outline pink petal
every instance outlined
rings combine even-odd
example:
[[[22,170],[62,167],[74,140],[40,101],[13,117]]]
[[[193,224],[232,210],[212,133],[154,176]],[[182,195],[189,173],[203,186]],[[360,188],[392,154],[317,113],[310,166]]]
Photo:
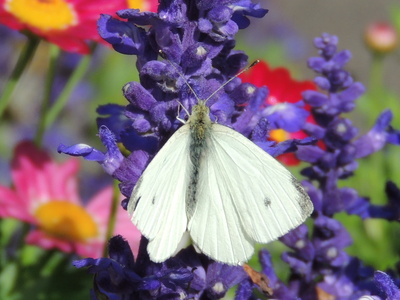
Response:
[[[117,213],[117,220],[114,232],[114,235],[120,235],[124,237],[128,242],[135,257],[137,257],[141,235],[140,231],[136,227],[132,222],[130,217],[127,211],[120,206],[119,205]]]
[[[70,159],[59,165],[54,164],[54,163],[47,166],[48,168],[45,169],[45,175],[48,181],[48,192],[51,200],[61,200],[68,201],[73,203],[80,204],[80,198],[78,192],[77,174],[79,170],[79,159]]]
[[[51,249],[58,249],[64,252],[69,253],[73,252],[75,247],[76,246],[72,243],[68,242],[56,238],[50,237],[43,232],[38,230],[34,230],[28,234],[26,238],[26,242],[29,244],[35,245],[48,250]]]
[[[45,202],[53,200],[61,200],[70,201],[74,203],[79,203],[76,175],[79,167],[79,162],[75,159],[71,159],[63,164],[59,165],[52,161],[48,154],[44,151],[37,148],[32,142],[25,141],[17,145],[12,165],[12,176],[14,183],[16,192],[24,202],[25,207],[33,213],[37,206]]]
[[[7,217],[14,218],[18,219],[25,222],[36,224],[36,220],[32,217],[24,203],[24,200],[22,199],[12,190],[2,186],[0,186],[0,217],[7,218]]]
[[[31,142],[25,141],[17,145],[12,163],[12,176],[16,191],[20,196],[23,199],[28,203],[33,199],[38,198],[42,198],[47,194],[40,191],[43,189],[43,185],[47,185],[41,177],[43,168],[44,165],[50,163],[50,159],[47,154],[38,150]]]
[[[101,191],[91,199],[87,207],[87,211],[93,216],[98,223],[100,228],[101,236],[104,238],[107,228],[110,214],[112,199],[113,190],[111,186],[106,188]],[[127,212],[119,204],[118,206],[117,215],[115,227],[114,234],[115,235],[119,234],[126,238],[129,243],[132,250],[135,256],[137,255],[141,235],[138,229],[133,225]],[[120,195],[120,200],[122,200],[124,196]]]
[[[113,190],[111,186],[110,186],[103,189],[99,192],[91,199],[89,201],[86,207],[86,209],[90,215],[94,218],[95,222],[99,225],[100,236],[104,238],[107,228],[109,218],[111,209]]]
[[[105,245],[104,241],[96,240],[89,242],[85,244],[81,243],[77,243],[76,246],[76,253],[83,257],[88,258],[86,257],[95,258],[99,258],[103,256],[103,252],[104,246]]]

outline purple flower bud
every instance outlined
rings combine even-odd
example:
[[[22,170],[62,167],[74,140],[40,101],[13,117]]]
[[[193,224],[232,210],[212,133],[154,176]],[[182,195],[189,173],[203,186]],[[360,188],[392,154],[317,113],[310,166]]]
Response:
[[[374,275],[374,277],[375,281],[380,289],[385,295],[387,300],[393,300],[400,299],[400,289],[395,284],[391,278],[385,273],[381,271],[376,271]]]

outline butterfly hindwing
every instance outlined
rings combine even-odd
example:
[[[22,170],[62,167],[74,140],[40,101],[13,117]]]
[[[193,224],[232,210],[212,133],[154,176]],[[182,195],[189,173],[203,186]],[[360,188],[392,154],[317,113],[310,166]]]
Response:
[[[263,150],[242,135],[227,127],[217,124],[213,124],[205,152],[200,173],[196,196],[197,200],[196,209],[189,223],[189,231],[198,248],[215,259],[230,264],[247,261],[253,252],[253,242],[267,243],[278,238],[300,224],[310,215],[313,208],[311,202],[301,186],[288,170]],[[202,220],[206,220],[206,228],[202,228]]]
[[[188,229],[195,244],[203,253],[217,261],[233,264],[237,264],[250,258],[253,252],[253,243],[242,227],[238,213],[230,200],[231,187],[227,180],[228,178],[221,168],[222,166],[212,158],[207,157],[203,162],[197,187],[195,210],[188,224]],[[221,189],[216,187],[222,187]]]
[[[161,262],[173,255],[177,249],[179,243],[187,228],[186,205],[185,196],[189,182],[190,172],[189,149],[190,135],[188,126],[182,126],[167,142],[161,149],[146,168],[133,190],[128,206],[128,211],[131,216],[133,222],[145,237],[149,238],[148,251],[151,259],[156,262]]]

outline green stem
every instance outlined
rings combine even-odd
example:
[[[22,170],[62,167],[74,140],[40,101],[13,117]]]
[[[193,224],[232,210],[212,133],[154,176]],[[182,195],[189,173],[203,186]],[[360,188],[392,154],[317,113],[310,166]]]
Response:
[[[40,276],[44,277],[48,277],[52,274],[57,274],[57,272],[53,272],[61,266],[66,264],[66,262],[69,262],[71,257],[65,253],[61,252],[57,250],[47,250],[45,256],[41,261],[42,265]]]
[[[103,257],[107,257],[108,255],[107,242],[113,235],[115,227],[116,222],[118,205],[120,205],[120,192],[118,182],[117,180],[114,180],[113,191],[113,196],[111,205],[110,210],[110,216],[108,221],[108,225],[105,240],[106,242],[104,246],[103,253]]]
[[[68,81],[58,97],[54,102],[54,103],[49,109],[47,106],[43,108],[42,115],[40,122],[40,126],[37,133],[35,141],[40,144],[43,138],[44,133],[55,121],[66,104],[71,94],[77,85],[81,80],[86,72],[89,66],[92,55],[86,55],[81,58],[81,60],[70,77]],[[94,49],[92,46],[92,53]]]
[[[3,93],[0,98],[0,120],[4,112],[8,106],[12,94],[24,71],[34,55],[40,41],[39,37],[33,36],[29,36],[28,41],[21,53],[18,60],[16,65],[9,79],[4,88]]]
[[[37,146],[40,147],[42,143],[43,136],[46,128],[45,125],[45,117],[50,106],[51,94],[56,72],[57,61],[59,57],[61,52],[59,48],[51,43],[50,48],[50,62],[45,83],[45,88],[43,100],[39,116],[37,132],[34,140]]]

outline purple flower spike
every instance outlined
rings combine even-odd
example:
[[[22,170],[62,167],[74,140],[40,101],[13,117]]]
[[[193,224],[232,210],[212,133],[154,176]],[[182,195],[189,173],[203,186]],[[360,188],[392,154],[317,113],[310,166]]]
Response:
[[[268,11],[269,10],[261,8],[259,4],[254,4],[249,0],[241,0],[243,1],[239,1],[236,3],[232,3],[234,4],[233,8],[234,12],[232,19],[233,20],[238,24],[239,29],[243,29],[249,26],[250,22],[250,21],[246,16],[256,17],[257,18],[263,18]]]
[[[107,173],[111,175],[118,169],[122,162],[124,158],[119,149],[116,143],[114,134],[105,126],[101,126],[99,130],[99,135],[102,142],[107,148],[107,152],[103,153],[87,145],[83,144],[79,144],[68,147],[61,144],[58,148],[58,152],[68,154],[74,156],[81,156],[87,160],[96,161],[101,164],[104,169]]]
[[[395,300],[400,299],[400,290],[398,286],[394,283],[390,276],[385,273],[381,271],[376,271],[374,275],[374,277],[375,281],[379,288],[382,292],[386,296],[385,299],[390,300]]]
[[[106,41],[113,45],[114,49],[119,52],[125,54],[134,54],[136,55],[144,53],[146,46],[145,31],[141,28],[137,27],[132,24],[120,21],[112,18],[108,15],[101,15],[98,21],[99,35]]]
[[[317,124],[306,123],[302,129],[319,140],[318,146],[306,144],[297,151],[298,158],[310,164],[301,173],[310,180],[302,182],[314,205],[314,224],[311,237],[308,228],[304,224],[279,239],[292,250],[283,254],[282,258],[292,269],[286,285],[278,280],[266,255],[262,255],[261,262],[269,267],[263,272],[270,277],[275,297],[286,299],[318,299],[323,295],[337,299],[349,300],[356,299],[400,299],[399,290],[390,277],[382,272],[375,273],[375,281],[381,289],[380,293],[373,283],[373,272],[371,268],[364,267],[358,259],[350,256],[343,250],[352,243],[351,236],[340,222],[332,218],[336,213],[343,212],[357,215],[362,218],[384,218],[388,220],[400,220],[400,189],[392,182],[387,182],[386,193],[389,200],[387,205],[372,205],[368,198],[360,196],[356,190],[348,187],[338,187],[338,182],[351,176],[358,166],[356,159],[367,156],[382,149],[387,143],[400,144],[399,132],[391,128],[392,114],[388,109],[381,114],[373,127],[367,134],[357,137],[359,131],[343,114],[355,109],[355,101],[362,95],[365,89],[361,83],[354,82],[352,77],[344,68],[351,57],[349,50],[338,51],[338,38],[325,33],[320,37],[315,39],[315,45],[318,49],[320,56],[309,59],[308,64],[317,74],[315,81],[322,91],[307,91],[303,93],[304,102],[311,107],[311,113]],[[273,127],[276,123],[273,118],[269,118],[270,126]],[[246,292],[249,288],[242,284],[241,291]]]
[[[206,295],[211,299],[219,299],[223,297],[226,293],[229,288],[239,283],[248,277],[242,266],[234,267],[226,265],[220,264],[215,262],[208,265],[207,272],[207,286]]]
[[[361,218],[384,218],[398,221],[400,217],[400,191],[394,183],[388,181],[386,191],[389,202],[385,205],[372,205],[369,200],[350,187],[339,187],[339,182],[353,175],[358,166],[357,160],[380,150],[388,143],[400,145],[400,132],[391,127],[392,114],[389,110],[382,113],[371,130],[365,135],[358,136],[358,130],[344,114],[354,110],[357,100],[365,91],[364,85],[354,80],[345,67],[352,55],[348,50],[338,51],[338,37],[326,33],[314,40],[319,56],[308,59],[308,65],[316,74],[315,82],[321,90],[304,92],[302,102],[271,106],[265,103],[268,87],[259,88],[235,78],[209,99],[210,95],[247,65],[247,55],[235,49],[235,33],[249,25],[249,17],[263,17],[268,11],[247,0],[226,0],[222,1],[202,0],[191,1],[175,0],[161,0],[158,13],[124,10],[118,12],[119,20],[103,14],[98,22],[99,34],[119,52],[136,56],[140,82],[130,82],[124,86],[123,92],[128,102],[127,106],[109,105],[98,108],[99,137],[106,148],[105,153],[83,144],[67,147],[61,144],[58,151],[99,162],[107,172],[120,181],[120,190],[126,198],[122,204],[126,208],[134,186],[150,161],[180,126],[200,99],[208,99],[211,120],[235,129],[273,156],[296,151],[299,159],[308,164],[302,172],[306,179],[303,183],[315,207],[310,224],[300,226],[279,239],[290,249],[282,254],[282,260],[288,264],[290,273],[285,282],[277,277],[268,251],[261,250],[259,256],[263,272],[268,278],[275,299],[319,299],[323,297],[345,300],[379,297],[391,300],[400,299],[400,293],[395,281],[385,273],[364,267],[360,260],[347,254],[344,249],[352,243],[351,236],[334,216],[341,212],[357,215]],[[151,262],[147,250],[148,239],[142,238],[138,255],[134,258],[127,243],[120,236],[110,239],[110,258],[84,259],[74,263],[76,267],[85,268],[95,275],[93,297],[112,299],[221,299],[232,286],[239,284],[235,298],[241,300],[256,299],[253,293],[257,288],[240,266],[229,266],[212,261],[189,246],[161,264]],[[304,131],[311,137],[303,139],[294,139],[278,143],[268,140],[270,129],[283,129],[289,132]],[[309,108],[313,123],[309,122],[309,114],[302,106]]]
[[[130,120],[124,115],[125,107],[120,105],[114,104],[109,104],[98,107],[96,111],[101,116],[97,118],[97,124],[99,128],[103,126],[107,127],[110,131],[114,133],[117,142],[120,142],[120,136],[123,131],[131,124]]]
[[[261,264],[263,273],[267,276],[269,280],[270,286],[273,290],[273,294],[274,298],[281,299],[295,300],[299,299],[296,294],[297,290],[291,290],[285,286],[281,280],[276,275],[273,267],[271,259],[271,255],[265,250],[261,250],[259,253],[260,262]]]
[[[385,205],[373,205],[369,203],[368,207],[365,208],[365,212],[367,218],[380,218],[388,220],[399,221],[400,219],[400,190],[393,181],[389,181],[386,183],[386,187],[385,191],[389,202]]]
[[[111,299],[205,299],[220,299],[225,295],[227,290],[247,277],[242,267],[225,265],[211,261],[204,257],[200,260],[192,246],[179,252],[176,256],[162,263],[154,263],[150,261],[146,250],[147,240],[143,237],[138,256],[135,260],[127,242],[120,236],[115,236],[110,240],[109,245],[110,258],[93,259],[89,258],[75,261],[74,265],[79,268],[87,267],[89,272],[96,275],[94,280],[96,289]]]
[[[244,53],[234,50],[234,36],[239,29],[248,26],[248,17],[263,17],[268,11],[247,0],[231,0],[220,3],[213,1],[197,1],[190,4],[186,1],[161,1],[158,13],[139,12],[138,10],[119,10],[118,15],[122,21],[103,15],[98,24],[100,33],[117,51],[137,55],[140,83],[130,82],[124,86],[123,92],[130,104],[123,110],[119,107],[110,105],[99,108],[99,112],[106,116],[98,119],[99,126],[106,125],[116,137],[109,140],[102,138],[103,142],[108,150],[105,154],[103,166],[113,177],[121,181],[120,187],[123,194],[129,198],[133,186],[149,161],[169,138],[182,125],[177,119],[180,103],[189,111],[198,101],[186,84],[187,81],[200,99],[206,99],[224,83],[247,64],[247,57]],[[298,131],[304,126],[308,114],[303,108],[303,103],[285,105],[280,109],[260,111],[267,92],[266,88],[257,88],[248,84],[241,84],[240,79],[235,78],[206,103],[210,106],[210,117],[212,121],[232,127],[257,143],[264,149],[273,155],[295,151],[299,146],[312,144],[316,139],[291,140],[276,144],[267,140],[269,128],[267,118],[272,128],[282,128],[290,132]],[[117,147],[115,141],[122,144],[131,154],[127,157],[123,157]],[[169,61],[157,60],[160,50]],[[183,119],[187,118],[185,110],[180,110],[179,118]]]
[[[236,291],[235,298],[235,300],[246,300],[251,299],[253,291],[253,285],[250,279],[248,279],[241,282]]]
[[[89,272],[95,275],[95,286],[102,294],[112,298],[121,299],[132,297],[139,299],[155,299],[152,297],[162,294],[171,297],[179,297],[180,293],[187,294],[188,283],[193,279],[193,273],[188,269],[184,267],[180,267],[174,272],[165,272],[161,266],[156,276],[147,276],[143,274],[143,270],[138,269],[138,263],[134,259],[127,242],[120,236],[116,236],[111,239],[109,245],[110,259],[106,258],[94,259],[89,258],[74,262],[74,265],[80,268],[87,267]]]
[[[102,106],[97,110],[102,116],[98,118],[99,136],[107,150],[103,153],[86,145],[82,147],[73,146],[69,149],[60,147],[66,153],[92,158],[99,162],[107,172],[120,181],[120,190],[126,198],[122,205],[126,207],[135,184],[145,168],[157,152],[182,124],[177,118],[184,119],[198,101],[193,92],[201,99],[206,99],[239,71],[247,65],[247,55],[233,49],[235,45],[234,36],[238,30],[249,26],[249,17],[262,17],[268,12],[248,0],[208,1],[175,1],[161,1],[157,14],[134,10],[118,11],[119,20],[103,15],[98,22],[99,34],[119,52],[136,55],[140,82],[130,82],[123,87],[123,93],[129,103],[126,107],[115,105]],[[110,240],[110,259],[91,260],[87,259],[75,264],[80,267],[86,267],[95,275],[95,289],[109,298],[124,299],[220,299],[232,286],[249,279],[242,267],[223,265],[195,252],[192,246],[182,250],[174,257],[162,263],[157,264],[150,261],[146,250],[147,240],[142,238],[138,257],[134,260],[121,237]],[[226,85],[207,101],[211,120],[233,128],[257,143],[273,155],[296,151],[299,146],[314,144],[315,138],[289,140],[278,144],[267,140],[270,128],[298,131],[305,125],[308,114],[303,107],[304,103],[289,104],[274,111],[263,108],[267,87],[259,88],[249,84],[242,84],[238,77]],[[189,89],[187,82],[193,90]]]
[[[299,102],[295,104],[287,103],[276,104],[272,106],[267,107],[263,112],[263,116],[267,117],[273,129],[279,128],[283,129],[288,132],[296,132],[301,130],[304,125],[307,118],[309,114],[303,107],[303,103]]]
[[[61,143],[57,149],[58,153],[62,153],[67,154],[73,156],[81,156],[85,158],[87,160],[92,161],[103,162],[105,158],[105,154],[100,151],[88,145],[84,144],[77,144],[69,147],[62,144]]]
[[[389,134],[388,132],[390,128],[390,124],[393,118],[391,110],[386,110],[379,116],[374,126],[367,134],[362,136],[354,142],[354,144],[357,150],[356,157],[359,158],[367,156],[382,149],[389,141]]]

